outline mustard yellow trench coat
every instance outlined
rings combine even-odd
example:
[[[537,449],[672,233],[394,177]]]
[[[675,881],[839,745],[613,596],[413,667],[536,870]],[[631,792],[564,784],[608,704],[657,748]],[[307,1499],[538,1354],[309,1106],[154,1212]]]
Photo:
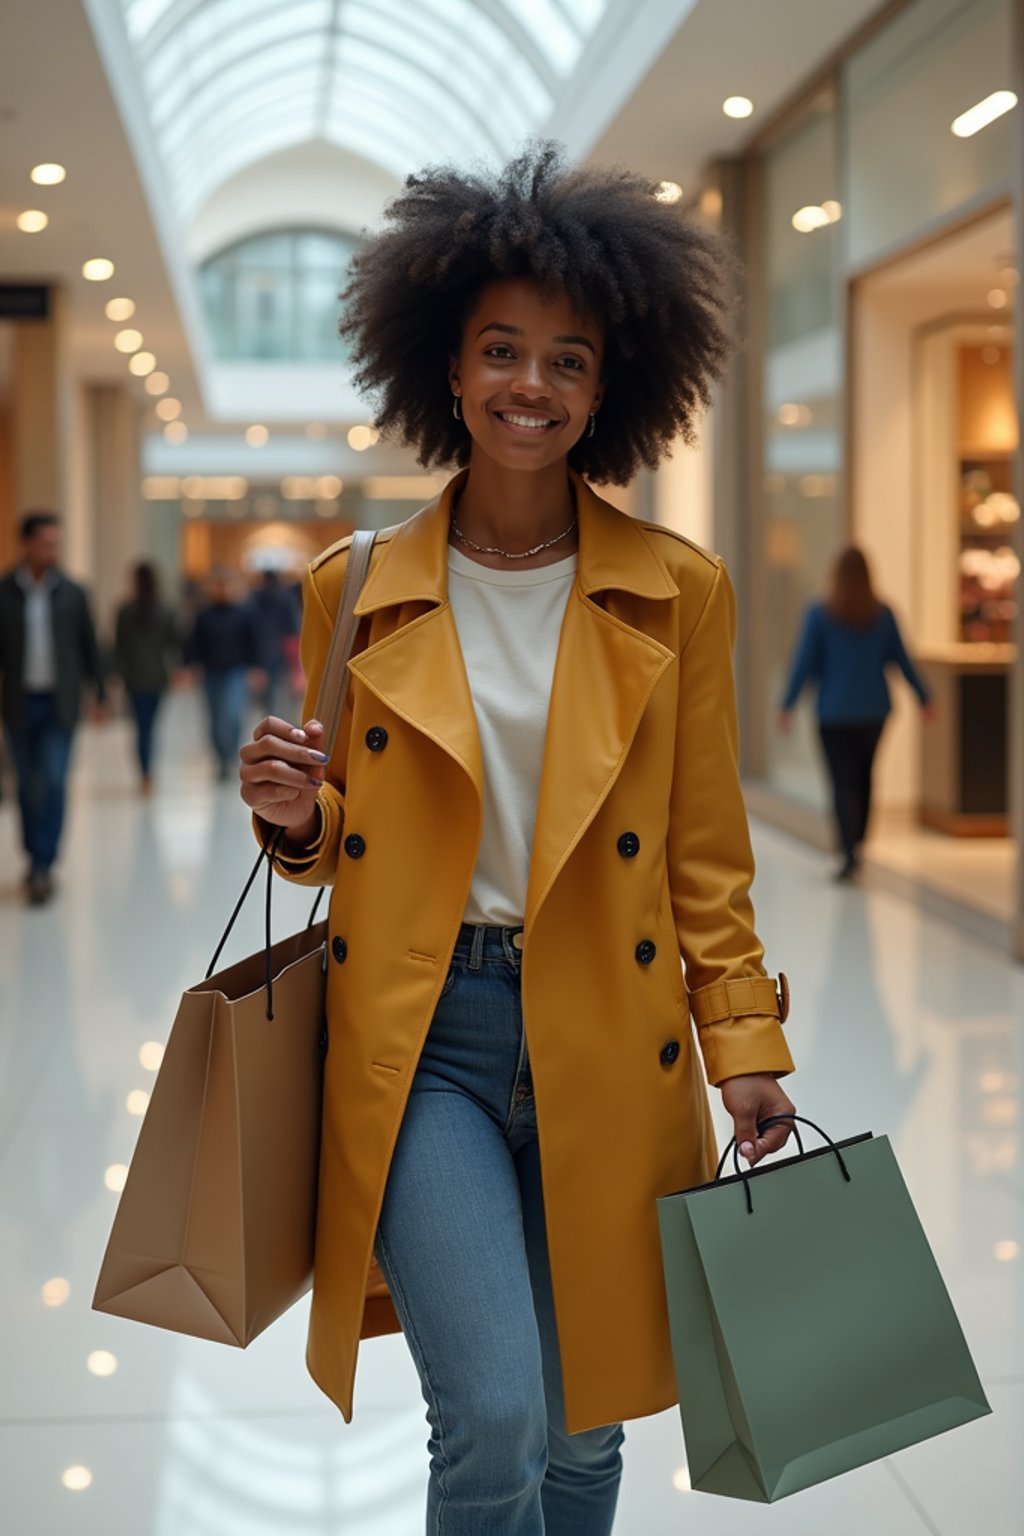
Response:
[[[659,1411],[676,1402],[654,1199],[713,1177],[716,1151],[705,1086],[739,1074],[793,1070],[782,1031],[786,1004],[764,971],[748,891],[754,868],[739,781],[731,656],[735,605],[722,563],[672,532],[623,516],[574,476],[579,522],[578,575],[567,604],[555,669],[525,913],[521,998],[535,1089],[550,1257],[570,1432]],[[280,872],[302,884],[331,886],[327,998],[328,1028],[319,1213],[308,1363],[314,1379],[350,1419],[359,1338],[400,1327],[371,1258],[379,1212],[409,1090],[464,914],[482,828],[482,764],[474,710],[447,590],[448,525],[456,477],[436,501],[379,539],[357,611],[362,617],[345,713],[319,800],[322,830],[304,858],[279,860]],[[343,540],[313,562],[305,581],[302,649],[312,711],[341,593],[348,548]]]

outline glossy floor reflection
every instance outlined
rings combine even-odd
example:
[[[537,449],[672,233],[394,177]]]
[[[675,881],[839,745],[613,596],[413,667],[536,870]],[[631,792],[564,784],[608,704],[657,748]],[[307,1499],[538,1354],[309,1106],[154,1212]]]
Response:
[[[304,1303],[242,1353],[91,1313],[89,1301],[117,1195],[106,1186],[130,1156],[157,1053],[139,1051],[166,1038],[182,986],[201,975],[253,855],[245,816],[233,790],[210,783],[192,698],[175,699],[162,726],[166,762],[153,800],[136,799],[125,726],[81,734],[59,899],[45,910],[25,910],[18,889],[20,865],[10,801],[0,807],[0,1465],[4,1531],[23,1536],[414,1536],[422,1530],[425,1431],[417,1383],[401,1338],[364,1346],[355,1423],[346,1428],[303,1370]],[[993,1417],[767,1509],[686,1492],[681,1430],[675,1412],[630,1425],[617,1536],[863,1535],[1019,1536],[1023,1493],[1019,1449],[1024,1433],[1024,1178],[1020,1142],[1020,1089],[1024,1065],[1024,970],[891,895],[830,886],[825,861],[796,844],[760,831],[756,898],[771,965],[789,971],[795,1001],[789,1032],[801,1072],[790,1084],[801,1108],[840,1137],[866,1129],[890,1134],[991,1397]],[[280,887],[281,928],[305,920],[307,894]],[[260,914],[247,914],[237,951],[258,944]]]

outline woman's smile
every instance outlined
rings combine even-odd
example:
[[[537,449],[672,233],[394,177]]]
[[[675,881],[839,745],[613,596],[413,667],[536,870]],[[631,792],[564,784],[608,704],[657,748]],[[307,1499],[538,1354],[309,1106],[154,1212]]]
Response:
[[[558,420],[546,414],[539,414],[520,410],[500,409],[493,413],[505,428],[519,436],[539,436],[557,429],[560,424]]]

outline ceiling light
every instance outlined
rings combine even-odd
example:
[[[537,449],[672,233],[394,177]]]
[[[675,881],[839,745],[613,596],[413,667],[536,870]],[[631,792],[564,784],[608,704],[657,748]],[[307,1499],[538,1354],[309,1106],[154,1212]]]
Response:
[[[64,1487],[71,1491],[85,1491],[92,1485],[93,1475],[89,1469],[82,1465],[74,1465],[65,1469],[61,1476],[61,1481]]]
[[[245,439],[249,446],[259,448],[265,446],[269,438],[269,431],[265,425],[253,424],[245,431]]]
[[[181,414],[182,408],[181,401],[169,395],[157,402],[155,408],[157,416],[162,420],[166,422],[174,421]]]
[[[977,133],[1017,105],[1017,95],[1011,90],[1002,90],[993,93],[956,118],[951,125],[951,130],[956,137],[967,138]]]
[[[682,1493],[692,1491],[692,1485],[687,1464],[682,1464],[673,1475],[673,1485],[676,1490]]]
[[[126,1099],[126,1109],[130,1115],[141,1117],[145,1114],[149,1103],[149,1094],[145,1090],[138,1089],[130,1091]]]
[[[141,348],[143,341],[142,333],[136,329],[128,328],[117,333],[114,339],[115,348],[122,353],[128,354],[136,352]]]
[[[151,395],[164,395],[168,389],[170,381],[168,375],[160,370],[152,373],[146,378],[145,389]]]
[[[989,306],[995,309],[1002,309],[1006,307],[1008,302],[1008,297],[1005,291],[996,287],[988,293],[987,300]]]
[[[664,180],[658,183],[654,195],[658,201],[667,204],[674,204],[680,201],[683,195],[683,189],[679,184],[673,181]]]
[[[348,444],[354,451],[361,452],[371,447],[379,440],[380,434],[374,427],[364,424],[359,424],[351,428],[347,435]]]
[[[745,119],[751,116],[754,109],[752,101],[744,96],[731,96],[723,102],[723,111],[726,116],[735,119]]]
[[[128,1173],[127,1165],[116,1163],[105,1169],[104,1182],[107,1189],[118,1194],[124,1189]]]
[[[55,163],[44,163],[34,167],[31,172],[31,179],[35,184],[48,186],[60,184],[66,178],[66,171],[64,167]]]
[[[834,199],[824,200],[820,207],[825,214],[829,223],[835,223],[841,218],[842,212],[842,208],[840,203]]]
[[[43,1284],[41,1291],[43,1304],[50,1308],[55,1308],[64,1304],[69,1298],[71,1287],[67,1279],[62,1277],[54,1277]]]
[[[128,320],[134,315],[136,308],[134,301],[126,297],[119,297],[109,300],[105,306],[105,315],[112,321],[121,323]]]
[[[1020,1252],[1018,1243],[1012,1240],[1003,1240],[996,1243],[993,1251],[996,1259],[1001,1262],[1010,1262],[1017,1258]]]
[[[100,1377],[107,1377],[112,1375],[116,1372],[118,1363],[116,1358],[110,1351],[102,1350],[95,1350],[88,1355],[86,1363],[89,1371],[94,1375]]]
[[[151,374],[155,368],[156,360],[155,355],[147,351],[140,351],[130,359],[129,366],[130,371],[133,375],[143,378]]]
[[[793,228],[802,233],[809,233],[826,226],[831,222],[829,215],[823,207],[818,205],[809,205],[798,210],[792,217],[791,221]]]
[[[95,258],[84,262],[82,269],[82,275],[86,280],[99,282],[109,280],[114,274],[115,269],[113,262],[105,258]]]
[[[343,489],[343,483],[340,477],[333,475],[324,475],[317,480],[315,486],[315,496],[319,499],[331,500],[340,496]]]
[[[17,228],[23,232],[30,233],[39,233],[48,226],[49,218],[45,212],[35,209],[22,211],[17,217]]]
[[[138,1053],[140,1063],[146,1070],[157,1071],[161,1064],[164,1052],[164,1047],[160,1042],[150,1041],[143,1044]]]
[[[181,420],[169,421],[163,430],[164,439],[170,444],[177,446],[183,444],[188,438],[188,428]]]
[[[779,407],[777,413],[777,419],[780,425],[788,427],[804,427],[810,424],[812,417],[811,409],[803,404],[786,402]]]

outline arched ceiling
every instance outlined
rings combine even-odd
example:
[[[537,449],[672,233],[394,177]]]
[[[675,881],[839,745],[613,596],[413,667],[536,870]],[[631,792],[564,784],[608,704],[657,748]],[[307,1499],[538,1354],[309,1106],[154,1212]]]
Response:
[[[125,26],[177,211],[186,221],[233,175],[279,150],[324,140],[401,178],[421,164],[442,160],[505,159],[545,123],[610,0],[120,0]]]

